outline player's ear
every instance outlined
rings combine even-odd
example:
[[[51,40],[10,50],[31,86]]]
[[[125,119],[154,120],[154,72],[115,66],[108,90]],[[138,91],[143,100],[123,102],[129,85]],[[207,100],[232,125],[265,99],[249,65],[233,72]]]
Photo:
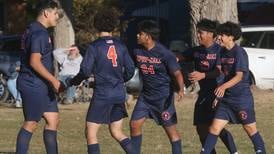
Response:
[[[47,18],[49,14],[49,13],[48,9],[44,9],[46,10],[43,10],[43,16]]]

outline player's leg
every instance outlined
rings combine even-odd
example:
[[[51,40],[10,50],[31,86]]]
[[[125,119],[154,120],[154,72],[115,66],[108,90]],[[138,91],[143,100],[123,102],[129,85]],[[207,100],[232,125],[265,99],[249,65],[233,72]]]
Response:
[[[202,146],[203,146],[207,136],[209,132],[209,128],[210,126],[206,124],[197,124],[196,127],[196,131],[199,137],[200,142]],[[214,148],[211,153],[212,154],[216,154],[215,148]]]
[[[97,133],[99,129],[101,124],[99,124],[92,122],[88,122],[87,120],[86,125],[86,134],[88,149],[88,154],[100,154],[100,149],[99,144],[97,138]]]
[[[216,117],[213,121],[213,122],[209,129],[209,132],[206,139],[202,149],[201,152],[201,154],[210,154],[213,149],[214,148],[217,141],[217,139],[220,133],[225,126],[228,122],[228,120],[216,119]]]
[[[248,124],[244,124],[243,127],[246,132],[250,138],[254,146],[254,149],[256,153],[260,154],[264,154],[266,153],[265,149],[264,142],[260,134],[257,129],[256,124],[256,122],[255,122]]]
[[[27,153],[30,141],[33,133],[37,127],[38,123],[40,120],[42,116],[42,104],[41,100],[42,96],[38,89],[32,89],[28,87],[23,86],[20,88],[24,89],[20,91],[22,97],[23,103],[23,112],[25,121],[24,122],[17,136],[16,151],[16,153],[25,154]]]
[[[146,119],[144,116],[143,118],[136,120],[131,120],[130,123],[130,130],[132,145],[133,145],[136,152],[136,154],[140,154],[141,152],[142,136],[142,127]]]
[[[112,122],[109,126],[109,129],[111,134],[113,138],[119,142],[121,146],[127,154],[131,154],[134,153],[134,150],[132,146],[131,140],[123,133],[122,129],[123,119],[120,119],[120,120]]]
[[[59,122],[59,113],[57,112],[45,112],[43,115],[44,118],[46,123],[44,128],[43,135],[44,142],[46,149],[47,153],[50,154],[57,154],[58,152],[57,134],[57,130]]]
[[[131,119],[130,122],[130,130],[132,145],[133,145],[135,150],[137,154],[139,154],[141,153],[142,135],[142,127],[147,117],[148,119],[149,115],[150,108],[146,105],[145,100],[142,94],[140,94],[140,95],[132,113]]]
[[[23,124],[23,125],[18,133],[17,137],[16,148],[16,154],[27,154],[27,152],[29,147],[29,143],[31,139],[33,133],[37,127],[38,123],[35,121],[25,121]]]
[[[164,129],[169,138],[170,142],[172,146],[172,154],[182,154],[182,148],[181,139],[179,134],[176,128],[176,124],[169,126],[163,126]]]
[[[225,145],[231,154],[237,154],[237,149],[232,135],[228,130],[224,128],[219,135],[219,137],[220,137],[222,141]]]

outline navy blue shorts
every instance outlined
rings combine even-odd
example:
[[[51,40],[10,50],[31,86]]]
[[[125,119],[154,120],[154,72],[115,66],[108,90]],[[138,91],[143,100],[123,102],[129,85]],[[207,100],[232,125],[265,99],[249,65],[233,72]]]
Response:
[[[86,118],[86,121],[101,124],[109,124],[113,122],[118,121],[128,116],[127,113],[126,108],[124,103],[115,104],[101,103],[96,103],[95,101],[91,101]]]
[[[224,101],[220,102],[216,112],[215,114],[215,118],[218,119],[228,120],[230,123],[235,124],[241,124],[245,125],[246,124],[250,124],[256,122],[255,113],[253,104],[242,106],[244,105],[238,104],[233,104],[232,104]]]
[[[155,122],[159,125],[167,126],[171,126],[177,123],[177,117],[175,108],[174,103],[174,98],[173,94],[167,97],[156,99],[158,100],[149,101],[146,99],[144,97],[141,93],[140,95],[134,109],[132,114],[131,121],[134,120],[138,120],[144,118],[149,118],[154,119]]]
[[[195,104],[194,113],[194,117],[193,124],[196,125],[206,124],[210,125],[212,123],[214,116],[215,111],[212,107],[212,104],[215,98],[215,96],[213,95],[200,95],[197,100]]]
[[[28,78],[19,78],[17,82],[17,87],[20,93],[22,98],[23,110],[25,121],[40,121],[43,116],[44,112],[58,112],[57,102],[56,100],[55,93],[50,88],[45,85],[41,84],[36,80],[38,79]]]

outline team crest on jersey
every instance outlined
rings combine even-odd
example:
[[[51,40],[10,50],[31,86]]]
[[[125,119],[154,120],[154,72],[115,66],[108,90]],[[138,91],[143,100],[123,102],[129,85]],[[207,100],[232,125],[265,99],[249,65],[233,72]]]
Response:
[[[168,121],[171,117],[169,112],[165,111],[166,112],[162,112],[162,113],[161,116],[162,114],[162,119],[166,121]]]
[[[246,120],[248,116],[247,112],[245,111],[240,111],[239,114],[240,119],[242,120]]]

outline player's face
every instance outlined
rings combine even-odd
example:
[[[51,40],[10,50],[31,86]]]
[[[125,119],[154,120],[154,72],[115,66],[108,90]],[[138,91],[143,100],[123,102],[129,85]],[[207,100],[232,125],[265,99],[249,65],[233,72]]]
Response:
[[[229,45],[233,40],[233,37],[231,36],[229,36],[225,34],[220,34],[222,35],[218,35],[218,42],[221,46],[225,47]]]
[[[211,32],[206,31],[202,30],[198,30],[197,33],[197,37],[200,45],[208,45],[206,44],[213,41],[213,33]]]
[[[46,12],[47,10],[47,15],[49,26],[52,27],[56,26],[58,22],[59,17],[59,13],[57,8],[53,8],[55,9],[47,9]]]
[[[145,44],[147,42],[148,38],[148,34],[144,32],[142,32],[142,31],[138,33],[137,36],[137,43],[141,45]]]

